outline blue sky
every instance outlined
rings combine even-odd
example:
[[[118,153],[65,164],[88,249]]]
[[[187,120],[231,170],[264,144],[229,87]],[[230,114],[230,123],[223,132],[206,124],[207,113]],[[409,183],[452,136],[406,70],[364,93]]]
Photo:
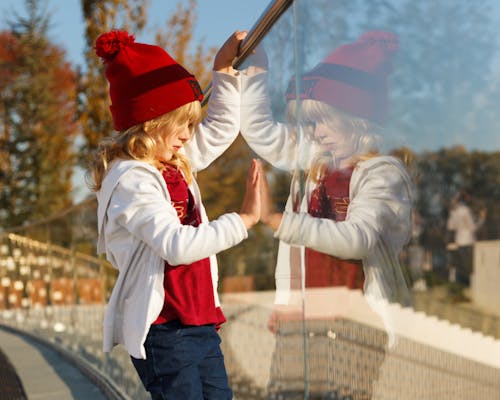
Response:
[[[197,13],[198,17],[194,33],[196,44],[200,41],[209,47],[221,45],[231,33],[237,30],[245,30],[250,29],[272,0],[254,0],[241,2],[233,0],[198,0]],[[84,24],[81,11],[80,0],[43,0],[47,6],[47,10],[52,15],[51,20],[52,25],[49,33],[52,40],[66,50],[70,61],[75,64],[83,64],[84,38]],[[175,9],[179,2],[186,3],[188,1],[172,0],[149,0],[150,5],[149,12],[148,26],[144,35],[136,36],[138,40],[149,42],[153,40],[155,29],[164,26],[165,22]],[[24,14],[25,6],[25,0],[0,0],[0,29],[6,28],[6,18],[11,19],[12,12]]]

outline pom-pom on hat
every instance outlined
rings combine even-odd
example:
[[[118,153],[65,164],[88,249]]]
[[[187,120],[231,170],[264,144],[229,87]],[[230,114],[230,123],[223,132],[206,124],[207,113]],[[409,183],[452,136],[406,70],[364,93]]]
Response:
[[[383,123],[386,119],[388,111],[388,96],[387,79],[392,69],[392,60],[399,47],[397,37],[393,33],[382,31],[368,31],[361,35],[356,42],[343,45],[333,51],[320,63],[301,77],[299,99],[311,99],[321,101],[350,114],[359,117],[378,123]],[[290,82],[286,96],[287,100],[297,99],[295,79]]]
[[[106,64],[105,74],[108,81],[111,101],[110,109],[113,117],[114,128],[119,131],[125,130],[135,125],[157,117],[193,101],[203,99],[203,94],[199,84],[195,77],[174,60],[165,50],[158,46],[135,42],[135,37],[124,31],[115,30],[101,34],[97,39],[95,45],[95,52]]]

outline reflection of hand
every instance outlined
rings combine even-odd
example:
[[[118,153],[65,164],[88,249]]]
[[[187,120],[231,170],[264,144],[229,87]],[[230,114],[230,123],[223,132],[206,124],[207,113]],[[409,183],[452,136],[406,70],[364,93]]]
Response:
[[[261,166],[260,161],[253,159],[247,178],[246,191],[240,213],[240,216],[247,229],[249,229],[258,222],[261,216]]]
[[[287,322],[300,321],[303,319],[303,312],[301,308],[297,306],[288,306],[283,305],[279,306],[276,306],[268,320],[267,325],[269,331],[275,334],[277,333],[279,328],[280,324]]]
[[[267,323],[267,327],[271,333],[276,334],[278,330],[279,322],[278,324],[278,319],[279,319],[277,314],[276,311],[273,311]]]
[[[282,214],[276,212],[274,206],[265,172],[263,170],[262,165],[260,165],[261,171],[262,182],[261,187],[261,221],[265,224],[269,226],[274,230],[277,230],[281,222]]]
[[[222,46],[217,53],[214,60],[214,65],[213,69],[219,72],[223,72],[234,75],[235,71],[232,66],[233,61],[239,52],[239,48],[241,43],[247,35],[247,31],[237,31],[231,35]]]
[[[303,184],[300,173],[299,171],[295,171],[294,175],[293,175],[291,187],[290,196],[292,200],[292,208],[294,212],[299,212],[300,210],[301,200],[303,196],[303,189],[302,191]]]
[[[266,53],[262,45],[258,45],[253,51],[251,55],[247,59],[245,63],[249,66],[246,69],[246,74],[249,76],[256,75],[260,73],[268,71],[268,58]]]

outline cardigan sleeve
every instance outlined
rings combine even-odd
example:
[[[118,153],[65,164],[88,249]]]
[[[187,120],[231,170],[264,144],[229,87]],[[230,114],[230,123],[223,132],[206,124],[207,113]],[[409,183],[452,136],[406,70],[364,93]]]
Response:
[[[336,222],[330,219],[313,217],[305,212],[299,213],[285,211],[281,224],[275,235],[290,245],[302,245],[321,252],[345,259],[365,259],[383,240],[394,248],[400,248],[408,240],[411,230],[411,191],[401,169],[390,163],[380,163],[370,168],[364,168],[357,172],[359,176],[356,190],[348,207],[346,221]]]
[[[237,244],[247,237],[247,231],[239,215],[235,213],[225,214],[213,221],[201,224],[196,227],[181,224],[173,207],[163,194],[160,181],[150,171],[140,168],[133,168],[121,177],[111,197],[108,209],[108,218],[126,229],[131,235],[144,242],[171,265],[189,264],[193,262],[210,256],[227,249]]]
[[[248,76],[243,72],[241,76],[242,91],[241,110],[241,134],[252,150],[275,167],[284,170],[293,170],[298,166],[303,169],[307,169],[310,163],[311,155],[316,151],[315,146],[304,134],[297,134],[297,125],[293,123],[286,123],[278,121],[274,118],[271,107],[271,101],[268,88],[268,73],[264,72],[256,75]]]
[[[208,104],[207,115],[202,122],[197,128],[192,140],[186,145],[184,150],[189,159],[194,170],[196,171],[204,169],[223,153],[233,142],[236,138],[239,132],[240,124],[240,80],[239,75],[235,76],[228,74],[214,71],[212,80],[213,88]]]

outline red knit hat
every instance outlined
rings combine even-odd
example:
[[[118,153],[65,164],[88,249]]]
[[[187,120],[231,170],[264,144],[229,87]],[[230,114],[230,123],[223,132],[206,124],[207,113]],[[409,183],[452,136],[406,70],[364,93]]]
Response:
[[[352,115],[370,120],[381,124],[387,118],[388,104],[387,78],[392,69],[392,59],[398,48],[398,39],[393,33],[381,31],[368,31],[361,35],[356,42],[343,45],[335,50],[325,59],[302,77],[299,98],[304,99],[311,99],[320,101],[328,104]],[[296,99],[295,79],[290,82],[286,96],[287,100]]]
[[[121,131],[142,122],[155,118],[190,102],[203,99],[203,94],[196,78],[175,61],[165,50],[158,46],[139,43],[135,43],[135,37],[124,31],[113,30],[102,34],[97,38],[95,45],[95,52],[107,64],[105,74],[109,82],[109,87],[111,103],[110,109],[113,117],[115,130]]]

